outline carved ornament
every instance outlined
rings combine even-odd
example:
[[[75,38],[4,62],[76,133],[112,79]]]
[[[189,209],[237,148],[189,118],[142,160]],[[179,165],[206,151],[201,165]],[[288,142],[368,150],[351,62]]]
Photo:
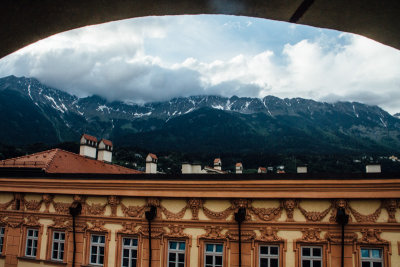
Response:
[[[29,201],[25,201],[25,203],[24,203],[27,210],[34,211],[39,211],[41,207],[42,201],[42,200],[39,201],[35,200],[31,200]]]
[[[8,217],[7,220],[7,225],[12,228],[17,228],[21,226],[24,222],[24,219],[22,218],[14,218]]]
[[[227,208],[226,210],[219,212],[212,211],[207,208],[203,205],[203,211],[206,216],[210,219],[215,219],[222,220],[227,218],[232,212],[233,211],[233,207],[232,206]]]
[[[122,223],[123,229],[118,231],[118,233],[125,234],[129,234],[133,235],[134,234],[138,234],[138,231],[136,229],[137,224],[133,222],[124,222]]]
[[[165,234],[166,237],[175,238],[190,238],[191,236],[183,232],[184,228],[182,225],[175,224],[173,225],[168,225],[169,231],[170,232]]]
[[[55,208],[56,213],[61,214],[68,214],[69,212],[69,207],[72,205],[69,203],[57,202],[53,202],[54,210]]]
[[[158,226],[156,227],[152,226],[151,231],[151,237],[154,238],[161,238],[164,234],[165,233],[163,227]],[[143,226],[139,229],[139,233],[144,236],[147,237],[149,236],[149,231],[148,226]]]
[[[90,222],[91,225],[86,224],[88,225],[85,228],[86,231],[99,232],[108,232],[108,231],[105,227],[104,229],[105,222],[101,220],[97,220]]]
[[[281,206],[283,206],[286,212],[287,216],[286,222],[293,222],[294,220],[293,218],[294,210],[298,205],[298,201],[295,199],[284,199],[286,200],[282,200],[282,202]]]
[[[160,207],[162,211],[165,215],[167,219],[181,219],[183,218],[188,207],[188,205],[187,205],[180,210],[179,212],[175,213],[172,212],[167,209],[163,206],[161,205]]]
[[[261,234],[262,235],[256,238],[257,241],[268,242],[279,242],[284,240],[278,236],[277,235],[278,230],[275,228],[271,228],[273,227],[269,226],[265,228],[261,230],[260,229]]]
[[[321,230],[319,229],[313,228],[310,228],[306,229],[302,229],[302,238],[296,241],[299,241],[307,243],[313,243],[324,242],[324,241],[320,236]]]
[[[111,210],[111,216],[116,216],[117,214],[117,208],[120,203],[120,201],[119,197],[113,195],[108,197],[108,201],[107,202],[109,206],[110,204]]]
[[[386,199],[383,204],[384,208],[387,210],[388,216],[388,223],[396,223],[396,220],[395,216],[396,210],[398,205],[396,200],[394,199]]]
[[[13,200],[15,199],[11,200],[5,203],[1,203],[0,206],[0,210],[6,210],[10,205],[14,203],[15,200]]]
[[[24,224],[24,225],[33,227],[36,226],[41,226],[41,224],[39,222],[39,217],[33,215],[29,215],[27,218],[27,220]]]
[[[105,209],[107,205],[108,204],[95,204],[96,203],[89,205],[90,204],[86,204],[87,212],[88,215],[104,215]]]
[[[53,219],[54,223],[48,227],[59,229],[72,229],[72,225],[71,221],[67,220],[63,217],[54,217]]]
[[[43,194],[42,197],[42,202],[45,203],[45,212],[47,213],[49,212],[50,204],[54,202],[53,201],[54,197],[52,195],[48,194]]]
[[[160,200],[157,198],[148,198],[147,200],[147,204],[148,208],[150,206],[160,207]]]
[[[250,211],[260,219],[264,221],[275,221],[280,218],[282,211],[282,206],[280,206],[276,208],[259,208],[251,207]]]
[[[362,236],[362,238],[358,240],[358,243],[363,244],[386,244],[389,242],[387,241],[382,239],[380,236],[382,232],[382,230],[369,228],[370,229],[363,229],[361,230]]]
[[[298,207],[298,208],[304,216],[308,222],[312,221],[313,222],[318,222],[324,219],[328,214],[332,208],[332,205],[331,205],[325,210],[321,212],[311,211],[307,211],[300,206],[299,204]]]
[[[205,227],[206,233],[198,237],[200,238],[216,240],[226,239],[226,236],[221,233],[222,231],[222,227],[218,226],[207,226]]]
[[[12,204],[12,208],[13,210],[17,210],[17,203],[19,203],[19,209],[24,206],[24,194],[20,193],[14,193],[14,199]]]
[[[334,200],[332,205],[333,207],[329,221],[332,222],[336,222],[336,217],[338,208],[344,208],[346,213],[346,214],[350,214],[349,205],[348,206],[348,201],[344,199],[336,199]],[[349,216],[349,222],[353,221],[352,220],[351,216]]]
[[[358,212],[349,205],[349,209],[356,220],[356,221],[360,223],[371,222],[375,223],[378,218],[380,215],[382,209],[382,205],[373,213],[368,215],[364,215]]]
[[[255,239],[256,238],[256,234],[254,231],[248,230],[243,230],[241,233],[241,240],[244,241],[250,241]],[[229,231],[226,233],[226,237],[231,240],[236,241],[239,239],[239,235],[238,231]]]
[[[202,209],[203,203],[202,199],[196,198],[191,198],[190,200],[189,198],[187,202],[190,209],[191,209],[192,215],[192,220],[197,220],[199,219],[198,214],[201,207]]]
[[[121,207],[123,212],[125,216],[130,217],[140,218],[144,214],[146,206],[126,206],[122,203],[121,202]]]
[[[329,232],[325,235],[325,239],[329,241],[334,244],[341,244],[342,240],[342,236],[341,232]],[[344,241],[346,244],[350,244],[355,242],[356,240],[357,242],[357,234],[353,233],[345,233],[344,236]]]

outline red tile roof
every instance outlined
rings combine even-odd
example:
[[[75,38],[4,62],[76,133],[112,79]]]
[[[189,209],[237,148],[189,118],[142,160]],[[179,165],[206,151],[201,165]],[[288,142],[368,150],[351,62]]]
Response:
[[[236,163],[236,165],[234,166],[238,167],[242,167],[242,163]]]
[[[259,167],[259,170],[263,172],[267,172],[267,169],[264,167]]]
[[[39,168],[43,170],[47,173],[90,173],[113,174],[138,174],[142,172],[117,165],[110,164],[100,161],[92,159],[70,152],[59,149],[53,149],[33,154],[0,161],[0,168]]]
[[[150,153],[147,155],[154,159],[158,159],[156,155],[152,153]]]
[[[81,135],[86,139],[97,143],[98,141],[96,137],[86,134]]]
[[[112,147],[113,145],[111,141],[110,140],[102,139],[99,141],[104,143],[104,144]]]
[[[221,159],[220,158],[216,158],[214,161],[214,165],[216,163],[220,163],[221,161]]]

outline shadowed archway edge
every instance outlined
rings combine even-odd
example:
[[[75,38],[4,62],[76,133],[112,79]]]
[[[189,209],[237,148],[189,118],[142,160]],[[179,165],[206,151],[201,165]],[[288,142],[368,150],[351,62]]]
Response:
[[[0,15],[0,58],[16,51],[32,43],[58,33],[81,27],[136,17],[170,15],[199,14],[217,14],[236,15],[254,17],[284,21],[289,21],[303,1],[299,0],[161,0],[73,0],[69,1],[61,0],[43,0],[39,1],[25,0],[5,0],[1,2]],[[400,49],[400,27],[398,21],[398,16],[400,9],[400,1],[393,0],[379,1],[365,0],[361,1],[349,0],[315,0],[297,22],[301,24],[350,32],[366,36],[387,45]]]

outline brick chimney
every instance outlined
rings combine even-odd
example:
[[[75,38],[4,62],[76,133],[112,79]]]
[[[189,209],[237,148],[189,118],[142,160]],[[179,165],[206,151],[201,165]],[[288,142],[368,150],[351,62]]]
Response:
[[[112,161],[112,155],[113,145],[111,141],[105,139],[101,139],[98,145],[97,159],[104,162],[111,163]]]
[[[80,139],[80,155],[84,156],[89,158],[96,159],[97,151],[97,142],[98,144],[97,138],[86,134],[83,134]]]
[[[146,173],[150,174],[154,174],[157,173],[157,164],[158,160],[157,156],[151,153],[149,153],[146,158]]]

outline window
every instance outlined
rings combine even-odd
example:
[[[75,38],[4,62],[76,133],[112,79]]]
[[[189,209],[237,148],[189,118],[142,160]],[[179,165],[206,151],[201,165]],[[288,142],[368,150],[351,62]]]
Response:
[[[94,265],[98,265],[102,266],[104,262],[105,242],[105,236],[103,235],[91,235],[90,254],[90,264]]]
[[[211,244],[207,243],[206,245],[205,243],[205,267],[222,267],[223,265],[223,244]]]
[[[264,245],[259,247],[259,266],[262,267],[278,267],[279,265],[279,246],[268,246]]]
[[[185,265],[185,252],[186,242],[182,241],[169,241],[168,252],[168,267],[184,267]]]
[[[382,249],[374,248],[361,248],[361,267],[383,267],[383,262]]]
[[[25,252],[25,256],[30,257],[36,257],[37,253],[38,242],[38,238],[39,230],[35,229],[29,229],[27,230],[26,247]]]
[[[137,262],[137,260],[138,240],[135,238],[123,238],[122,241],[122,267],[135,267]]]
[[[5,231],[5,228],[4,227],[0,227],[0,256],[3,252],[4,240]]]
[[[305,247],[301,247],[301,267],[322,267],[322,247],[314,247],[309,246]]]
[[[54,231],[53,234],[52,253],[51,259],[57,261],[63,261],[64,257],[64,248],[65,238],[65,234],[64,232]]]

